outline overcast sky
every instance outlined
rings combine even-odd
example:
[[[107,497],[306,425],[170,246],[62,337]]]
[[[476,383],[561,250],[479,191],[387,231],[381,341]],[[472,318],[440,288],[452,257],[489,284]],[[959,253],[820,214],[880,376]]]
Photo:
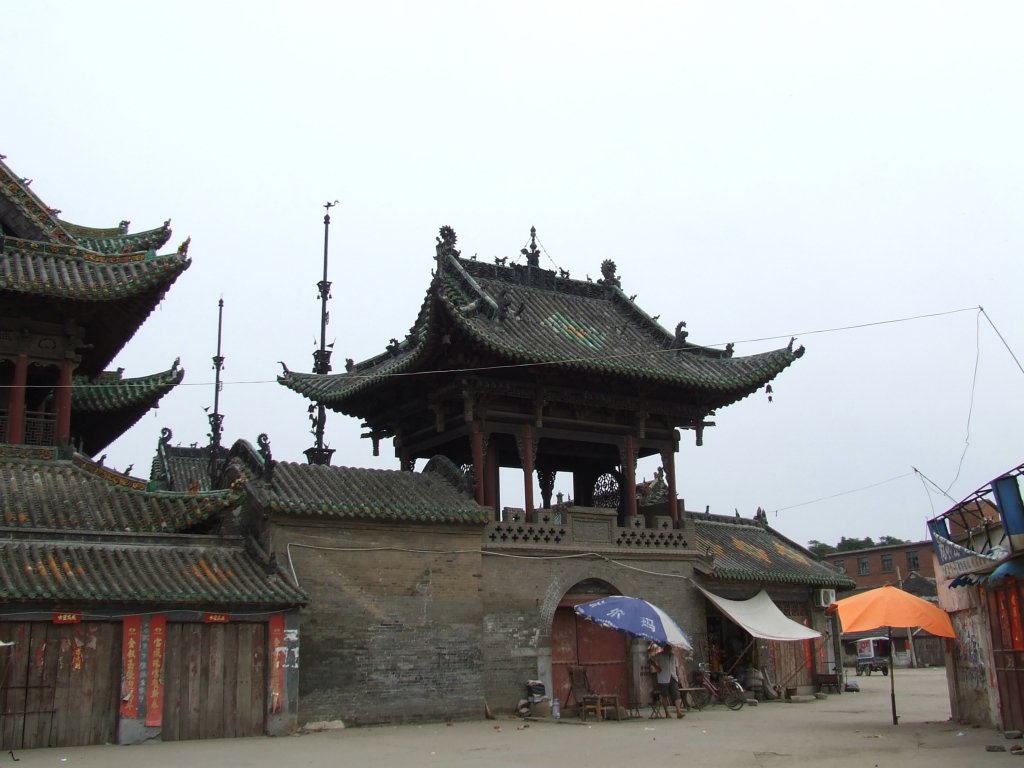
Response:
[[[953,504],[912,472],[915,467],[956,501],[1022,460],[1023,374],[1006,345],[1024,360],[1022,281],[1024,7],[1016,2],[524,2],[54,3],[5,3],[2,154],[43,200],[76,224],[107,227],[129,218],[134,232],[172,220],[171,250],[190,235],[193,264],[114,363],[132,377],[166,369],[180,355],[186,381],[107,451],[106,464],[145,477],[163,425],[184,445],[207,442],[219,297],[224,299],[224,442],[268,432],[275,459],[297,461],[312,443],[304,400],[274,382],[282,360],[293,370],[310,370],[318,338],[324,202],[338,200],[330,233],[331,323],[335,369],[378,353],[411,327],[429,283],[438,226],[452,225],[465,255],[516,257],[534,224],[551,262],[579,277],[598,274],[602,259],[616,260],[624,291],[670,329],[685,319],[693,343],[736,346],[737,356],[782,347],[793,334],[808,352],[774,382],[774,403],[762,391],[718,413],[700,448],[686,431],[676,462],[686,508],[749,516],[761,505],[775,528],[798,542],[887,535],[923,540],[925,521]],[[336,464],[398,468],[389,444],[375,460],[355,420],[331,413],[326,427]],[[825,333],[819,331],[923,315],[935,317]]]

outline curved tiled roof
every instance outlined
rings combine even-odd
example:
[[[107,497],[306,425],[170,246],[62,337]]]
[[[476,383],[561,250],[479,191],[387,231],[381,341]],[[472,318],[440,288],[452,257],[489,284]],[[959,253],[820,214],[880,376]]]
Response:
[[[359,364],[344,373],[323,376],[285,371],[279,382],[313,400],[344,410],[350,398],[385,381],[388,376],[440,367],[431,363],[441,334],[458,330],[497,365],[551,364],[568,373],[589,372],[617,379],[660,384],[679,394],[698,394],[709,411],[738,401],[765,385],[803,354],[803,348],[788,347],[745,357],[733,357],[731,349],[719,350],[687,343],[682,327],[678,336],[665,329],[638,307],[612,280],[601,284],[571,279],[537,267],[508,266],[461,259],[454,250],[439,248],[434,279],[415,324],[406,339],[392,344],[385,353]]]
[[[176,253],[159,255],[151,251],[114,255],[100,254],[73,246],[50,244],[8,237],[3,239],[3,247],[0,253],[0,301],[33,304],[46,300],[57,303],[59,310],[77,318],[87,330],[79,371],[88,376],[97,376],[108,365],[158,304],[177,278],[190,264],[185,244]],[[74,309],[59,306],[66,303],[75,304]]]
[[[157,604],[164,607],[234,606],[243,608],[292,606],[306,602],[305,595],[282,578],[280,573],[255,559],[242,542],[203,536],[152,537],[122,534],[95,536],[83,541],[68,541],[41,533],[27,536],[13,530],[0,544],[0,600],[10,602],[95,604],[103,606],[134,604]]]
[[[830,566],[818,560],[810,553],[763,524],[745,518],[686,513],[686,525],[692,529],[691,542],[694,549],[713,557],[712,577],[725,580],[794,583],[813,587],[844,588],[852,587],[854,582]]]
[[[75,240],[83,248],[105,254],[115,254],[151,251],[164,246],[171,236],[170,220],[166,220],[162,226],[154,229],[133,233],[127,231],[128,221],[116,228],[94,228],[77,225],[64,221],[60,222],[63,227]]]
[[[25,529],[38,528],[76,531],[181,532],[206,522],[218,512],[231,509],[240,503],[240,496],[231,490],[195,494],[148,491],[146,481],[128,477],[101,466],[77,454],[70,459],[43,458],[50,454],[21,447],[0,445],[0,525]]]
[[[82,441],[81,450],[90,455],[95,455],[133,426],[139,419],[158,404],[161,399],[183,380],[184,372],[176,360],[171,369],[144,377],[124,379],[121,371],[106,372],[95,378],[77,377],[73,378],[72,399],[72,425],[75,436]]]
[[[92,379],[78,376],[73,378],[72,399],[73,412],[110,413],[145,404],[146,411],[155,405],[160,398],[183,380],[184,372],[176,361],[172,368],[149,376],[125,379],[121,370],[105,373]]]
[[[266,510],[277,513],[363,519],[374,519],[425,522],[483,524],[490,521],[492,514],[490,509],[478,505],[439,473],[433,471],[415,472],[312,465],[287,462],[273,462],[271,481],[251,480],[246,486],[246,493]]]

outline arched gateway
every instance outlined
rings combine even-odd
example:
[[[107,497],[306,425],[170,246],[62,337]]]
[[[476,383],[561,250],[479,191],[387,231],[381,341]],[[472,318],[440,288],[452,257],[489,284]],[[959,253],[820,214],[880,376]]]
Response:
[[[560,601],[552,619],[552,696],[572,707],[577,704],[571,694],[571,670],[575,667],[583,667],[593,690],[603,693],[617,694],[622,702],[629,701],[629,636],[594,623],[576,615],[573,608],[578,604],[620,592],[608,583],[597,579],[589,579],[578,583],[568,590]]]

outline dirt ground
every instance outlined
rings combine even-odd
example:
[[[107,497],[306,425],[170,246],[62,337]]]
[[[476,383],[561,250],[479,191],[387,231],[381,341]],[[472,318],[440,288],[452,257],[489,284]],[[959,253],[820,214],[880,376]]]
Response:
[[[492,768],[557,765],[561,767],[629,764],[639,760],[652,767],[696,763],[703,768],[808,765],[842,768],[930,768],[1024,764],[1022,758],[1007,752],[986,752],[986,745],[1009,747],[1024,741],[1007,741],[999,731],[961,726],[950,721],[944,669],[897,670],[895,680],[899,726],[891,725],[889,679],[880,675],[857,678],[862,690],[807,703],[769,702],[732,712],[719,705],[672,720],[644,718],[620,722],[528,721],[507,718],[458,723],[348,729],[278,738],[259,738],[18,751],[18,768],[73,765],[118,768],[197,768],[201,766],[321,766],[368,765],[378,768],[397,766],[488,766]],[[0,754],[0,763],[14,765],[9,754]]]

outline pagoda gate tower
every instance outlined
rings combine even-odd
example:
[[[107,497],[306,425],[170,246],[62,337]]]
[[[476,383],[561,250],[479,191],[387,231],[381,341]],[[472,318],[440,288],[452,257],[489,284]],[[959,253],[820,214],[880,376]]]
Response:
[[[437,239],[433,277],[415,322],[405,339],[392,339],[383,353],[359,363],[348,360],[343,374],[308,374],[285,370],[278,381],[317,404],[361,419],[376,453],[381,440],[391,438],[403,469],[412,470],[415,460],[444,455],[471,474],[476,501],[501,514],[499,467],[522,469],[526,519],[534,522],[538,507],[550,507],[556,473],[571,473],[574,506],[594,506],[596,481],[607,473],[615,477],[620,488],[619,516],[625,520],[637,514],[636,467],[638,459],[657,454],[665,470],[672,525],[679,526],[674,460],[681,429],[694,431],[698,445],[715,411],[762,388],[804,353],[792,346],[744,357],[734,357],[731,343],[723,350],[689,343],[683,321],[668,331],[623,292],[614,262],[605,260],[597,281],[572,279],[567,271],[541,268],[535,229],[516,262],[505,258],[489,263],[461,257],[452,228],[443,226]],[[534,474],[542,497],[534,499]]]
[[[30,180],[19,177],[0,161],[0,444],[72,447],[90,456],[96,455],[128,429],[184,378],[177,361],[166,371],[135,379],[124,379],[121,370],[105,370],[161,300],[178,276],[189,266],[186,241],[175,252],[159,255],[155,252],[170,239],[169,221],[156,229],[129,234],[127,220],[112,228],[90,228],[63,221],[30,190]]]

